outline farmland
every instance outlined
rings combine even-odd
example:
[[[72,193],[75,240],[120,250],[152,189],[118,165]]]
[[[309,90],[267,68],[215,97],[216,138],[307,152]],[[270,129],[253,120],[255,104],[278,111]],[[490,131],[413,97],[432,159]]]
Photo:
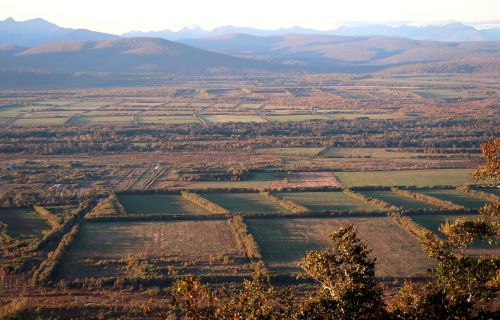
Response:
[[[238,250],[234,238],[226,221],[179,221],[177,222],[130,222],[88,223],[82,225],[81,230],[63,267],[62,277],[70,279],[87,276],[119,276],[123,270],[123,259],[150,259],[158,262],[160,268],[165,270],[167,266],[174,266],[184,273],[212,274],[246,272],[245,259]],[[95,263],[99,261],[109,261],[109,266],[105,263]]]
[[[179,195],[151,194],[125,194],[123,195],[119,195],[119,200],[124,207],[127,213],[132,214],[170,214],[175,213],[198,214],[206,214],[208,212],[202,208],[186,200]]]
[[[377,199],[382,200],[390,204],[395,206],[413,209],[430,208],[435,208],[435,207],[422,201],[420,201],[410,198],[399,195],[389,190],[380,190],[378,191],[361,191],[362,194],[368,197]]]
[[[351,186],[410,186],[414,186],[421,187],[426,186],[449,185],[460,185],[470,183],[472,182],[468,170],[456,169],[446,169],[434,170],[431,169],[427,170],[412,170],[390,171],[356,172],[343,172],[335,174],[344,185]]]
[[[437,79],[442,89],[432,89],[428,78],[307,74],[272,78],[262,75],[223,77],[188,77],[148,78],[147,85],[129,84],[125,86],[90,88],[0,90],[0,260],[0,266],[12,272],[9,292],[0,298],[2,304],[26,292],[43,307],[46,300],[55,305],[102,304],[107,311],[140,296],[141,305],[133,304],[140,315],[152,299],[163,308],[173,282],[190,273],[195,275],[211,288],[240,288],[243,279],[257,270],[264,272],[279,287],[293,286],[302,296],[313,289],[310,279],[295,276],[303,271],[296,264],[308,251],[329,248],[329,234],[350,222],[377,259],[376,276],[392,292],[409,278],[419,282],[433,263],[422,250],[418,233],[397,219],[411,217],[419,225],[436,232],[439,224],[464,212],[473,216],[485,201],[464,192],[471,189],[498,195],[497,189],[471,180],[470,173],[481,162],[480,145],[491,138],[492,128],[498,127],[498,98],[484,98],[486,92],[500,93],[494,80],[487,78]],[[417,200],[396,190],[416,192],[467,207],[454,207]],[[34,275],[49,275],[33,287]],[[456,98],[462,87],[472,88],[460,99]],[[56,261],[53,271],[43,272],[50,261]],[[485,248],[476,248],[470,253],[487,252]]]
[[[12,237],[37,237],[41,236],[43,231],[49,229],[50,227],[46,221],[32,210],[30,209],[0,209],[0,221],[7,225],[7,233]]]
[[[437,198],[448,201],[473,209],[477,209],[483,207],[486,203],[486,201],[478,198],[473,197],[457,190],[451,189],[433,189],[431,190],[422,190],[422,193],[424,193]]]
[[[287,212],[286,210],[270,201],[257,193],[203,193],[202,196],[207,199],[214,202],[219,205],[227,209],[232,212]]]
[[[431,266],[431,261],[421,250],[419,242],[386,218],[309,218],[305,219],[251,219],[247,220],[250,230],[261,247],[264,259],[271,269],[279,273],[299,272],[298,261],[310,250],[316,250],[328,247],[328,237],[331,232],[343,224],[352,223],[357,228],[362,239],[368,243],[373,250],[373,255],[379,259],[379,266],[376,272],[379,277],[403,277],[423,275],[427,268]]]
[[[376,208],[371,206],[342,192],[284,192],[278,194],[284,198],[293,201],[308,208],[313,211],[327,211],[331,210],[346,211],[352,210],[356,211],[375,210]]]

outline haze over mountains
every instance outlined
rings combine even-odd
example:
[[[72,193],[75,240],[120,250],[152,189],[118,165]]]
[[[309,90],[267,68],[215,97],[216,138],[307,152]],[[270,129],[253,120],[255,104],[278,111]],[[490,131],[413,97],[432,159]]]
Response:
[[[285,71],[346,72],[373,72],[386,70],[390,72],[473,73],[500,73],[500,41],[479,41],[451,42],[416,40],[394,37],[365,35],[363,29],[339,29],[343,34],[358,33],[363,35],[344,35],[314,34],[314,30],[300,29],[283,29],[275,32],[286,34],[264,35],[267,31],[261,30],[259,36],[248,34],[256,29],[245,29],[248,33],[227,33],[233,31],[243,30],[234,27],[220,28],[212,31],[223,35],[191,39],[181,39],[176,42],[162,39],[160,34],[148,34],[156,37],[122,37],[80,29],[61,28],[41,19],[19,22],[9,19],[0,23],[0,47],[0,71],[24,71],[31,70],[68,73],[83,72],[196,74],[254,70],[270,72]],[[441,34],[434,32],[434,37],[452,37],[456,39],[467,37],[477,40],[495,36],[495,32],[480,30],[461,25],[440,26]],[[404,28],[416,37],[424,37],[434,27],[422,28]],[[394,32],[404,30],[388,27]],[[176,35],[187,35],[183,30]],[[379,32],[389,32],[381,27]]]
[[[210,37],[237,33],[258,36],[276,36],[290,34],[338,35],[341,36],[377,36],[396,37],[417,40],[424,40],[454,42],[479,41],[496,41],[500,40],[500,28],[493,28],[480,30],[468,25],[457,23],[449,23],[451,24],[423,26],[421,27],[408,25],[394,26],[379,24],[370,24],[355,26],[342,26],[334,30],[320,31],[312,29],[299,27],[285,28],[274,30],[265,30],[261,29],[229,26],[219,27],[209,31],[204,30],[200,28],[184,28],[176,32],[169,30],[146,32],[135,31],[126,33],[121,36],[128,37],[142,36],[153,37],[158,37],[173,40],[189,39]]]

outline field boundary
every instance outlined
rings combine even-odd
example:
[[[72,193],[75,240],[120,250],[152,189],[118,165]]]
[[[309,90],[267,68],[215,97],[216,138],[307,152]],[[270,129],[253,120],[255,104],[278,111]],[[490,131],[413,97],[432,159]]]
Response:
[[[500,197],[497,196],[493,194],[481,191],[475,190],[472,189],[467,186],[461,186],[456,188],[456,190],[464,193],[474,197],[479,198],[486,201],[493,202],[500,201]]]
[[[432,205],[445,209],[458,210],[466,210],[465,207],[446,200],[442,200],[438,198],[421,193],[413,191],[406,189],[402,189],[394,187],[390,190],[397,194],[406,197],[425,202]]]
[[[274,195],[267,191],[263,191],[259,193],[262,195],[262,196],[279,205],[292,213],[297,214],[311,213],[311,210],[295,202],[276,195]]]

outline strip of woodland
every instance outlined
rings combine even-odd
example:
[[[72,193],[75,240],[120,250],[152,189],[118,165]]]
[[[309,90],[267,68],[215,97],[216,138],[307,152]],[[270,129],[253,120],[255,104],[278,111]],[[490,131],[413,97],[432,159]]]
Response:
[[[39,215],[48,221],[52,228],[56,228],[60,226],[60,222],[58,218],[48,210],[44,207],[36,205],[34,207],[33,205],[33,210]]]
[[[410,190],[397,188],[390,188],[394,193],[410,198],[422,201],[432,205],[437,206],[444,209],[453,210],[466,210],[465,207],[454,203],[450,201],[443,200],[421,193],[415,192]]]
[[[52,252],[49,253],[47,259],[43,261],[37,270],[33,273],[32,280],[32,284],[37,285],[46,285],[50,283],[55,280],[57,273],[59,267],[62,262],[64,253],[68,250],[75,238],[79,230],[78,225],[75,225],[68,233],[64,235],[56,249]]]
[[[88,217],[101,217],[110,216],[125,215],[126,211],[114,193],[111,193],[106,199],[96,205],[96,207],[89,213]]]
[[[500,201],[499,197],[491,193],[486,192],[472,189],[470,187],[466,186],[461,186],[455,189],[462,192],[463,192],[474,197],[476,197],[484,200],[490,202],[495,202]]]
[[[303,206],[292,201],[276,195],[274,195],[267,191],[262,191],[260,194],[268,199],[273,202],[279,205],[292,213],[299,214],[309,213],[312,211],[311,210]]]
[[[203,208],[212,213],[219,214],[229,214],[229,211],[221,206],[207,199],[206,199],[195,193],[187,191],[182,191],[181,193],[182,197],[191,202]]]
[[[372,205],[380,209],[381,210],[389,212],[398,212],[402,210],[400,207],[397,207],[386,202],[382,200],[371,198],[364,195],[360,193],[354,191],[350,189],[344,189],[344,193],[348,195],[366,203],[370,205]]]

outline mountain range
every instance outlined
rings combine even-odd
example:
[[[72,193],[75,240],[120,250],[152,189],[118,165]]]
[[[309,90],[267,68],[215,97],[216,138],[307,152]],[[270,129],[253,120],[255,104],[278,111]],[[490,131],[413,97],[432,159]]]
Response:
[[[484,41],[496,41],[500,40],[500,28],[477,29],[472,26],[459,23],[452,23],[443,25],[415,26],[408,25],[392,26],[380,24],[370,24],[354,26],[342,26],[334,30],[320,31],[308,28],[296,27],[273,30],[267,30],[251,28],[228,26],[215,28],[209,32],[200,28],[184,28],[178,31],[164,30],[160,31],[144,32],[136,31],[123,34],[124,37],[134,37],[138,36],[157,37],[173,40],[200,38],[211,37],[237,33],[258,36],[276,36],[290,34],[334,35],[347,36],[381,36],[405,38],[415,40],[423,40],[453,42]]]
[[[285,28],[274,30],[270,30],[242,27],[227,26],[219,27],[209,31],[198,28],[184,28],[178,31],[165,30],[148,32],[136,31],[124,33],[121,37],[156,37],[175,41],[185,39],[205,38],[230,34],[245,34],[257,36],[276,36],[292,34],[329,35],[352,36],[381,36],[405,38],[415,40],[425,40],[451,42],[484,41],[500,41],[500,28],[477,29],[472,26],[459,23],[451,23],[442,25],[416,26],[407,25],[393,26],[378,24],[369,24],[353,26],[342,26],[334,30],[320,31],[308,28],[299,27]],[[0,44],[9,44],[27,47],[31,47],[54,41],[79,40],[91,40],[95,41],[112,39],[120,36],[83,29],[64,28],[40,18],[24,21],[15,21],[12,17],[0,22]]]
[[[66,73],[133,73],[194,74],[249,71],[282,72],[288,71],[341,72],[354,73],[369,72],[432,73],[491,73],[500,74],[500,41],[482,41],[450,42],[423,40],[415,40],[397,37],[362,35],[339,35],[303,33],[298,30],[280,30],[287,34],[261,35],[257,36],[246,33],[226,33],[235,29],[225,28],[222,35],[173,41],[162,39],[158,33],[153,37],[121,37],[87,30],[62,28],[41,19],[37,19],[18,23],[10,18],[0,23],[0,46],[0,70],[11,72],[35,71]],[[463,29],[462,35],[471,28],[458,26],[447,26],[454,30]],[[36,26],[36,32],[29,31]]]

